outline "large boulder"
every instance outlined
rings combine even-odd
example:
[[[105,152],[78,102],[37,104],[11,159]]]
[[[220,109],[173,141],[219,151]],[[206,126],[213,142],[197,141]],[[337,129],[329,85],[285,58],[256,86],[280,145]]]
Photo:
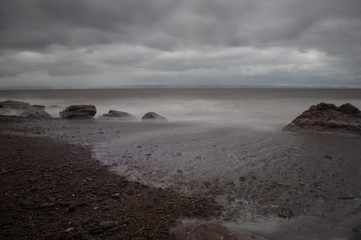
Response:
[[[169,239],[172,240],[218,240],[222,239],[223,240],[266,240],[265,238],[251,233],[240,230],[236,233],[228,229],[219,223],[211,222],[199,223],[195,223],[185,224],[170,229],[169,234]]]
[[[50,118],[51,116],[46,112],[45,111],[45,106],[41,105],[31,105],[28,103],[19,101],[7,100],[6,101],[0,102],[0,115],[17,116],[32,118]]]
[[[7,100],[6,101],[0,102],[0,108],[17,109],[29,109],[31,107],[29,103],[19,101]]]
[[[338,107],[333,104],[324,103],[320,103],[312,106],[307,110],[305,111],[282,130],[300,132],[318,132],[329,133],[344,134],[361,135],[361,117],[360,110],[354,106],[349,103],[344,104]]]
[[[93,105],[71,105],[64,110],[59,113],[62,119],[90,119],[94,118],[94,117],[96,113],[96,107]]]
[[[167,121],[167,118],[158,114],[154,112],[149,112],[145,114],[142,118],[143,121],[150,120],[163,121]]]
[[[51,118],[51,115],[43,110],[26,110],[19,116],[30,118]]]
[[[114,110],[110,110],[108,113],[104,114],[98,118],[101,119],[107,119],[105,120],[113,119],[122,120],[126,120],[130,121],[131,120],[135,120],[136,118],[135,116],[127,112],[125,112]]]

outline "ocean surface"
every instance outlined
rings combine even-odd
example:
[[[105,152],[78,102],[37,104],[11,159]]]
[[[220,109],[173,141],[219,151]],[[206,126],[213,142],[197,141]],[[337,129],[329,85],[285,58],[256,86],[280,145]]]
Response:
[[[59,111],[72,104],[94,104],[97,108],[97,117],[112,109],[131,113],[140,119],[145,112],[154,111],[165,116],[171,121],[189,121],[206,122],[222,124],[240,124],[252,127],[267,129],[278,129],[291,121],[297,116],[312,105],[321,102],[330,102],[337,105],[349,102],[361,109],[361,89],[306,89],[245,88],[241,89],[105,89],[83,90],[35,90],[13,91],[0,91],[0,101],[9,99],[23,101],[47,106],[46,111],[55,117],[59,117]]]

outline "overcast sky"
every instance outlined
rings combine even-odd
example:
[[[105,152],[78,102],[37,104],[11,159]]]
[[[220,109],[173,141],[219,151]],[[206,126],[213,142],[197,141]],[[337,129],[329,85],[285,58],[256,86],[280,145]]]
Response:
[[[97,88],[147,86],[309,86],[361,86],[361,0],[355,0],[100,0],[0,0],[0,88]]]

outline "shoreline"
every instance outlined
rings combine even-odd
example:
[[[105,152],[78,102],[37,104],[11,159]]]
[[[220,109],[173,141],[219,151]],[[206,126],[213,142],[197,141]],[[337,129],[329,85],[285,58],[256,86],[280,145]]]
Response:
[[[83,163],[95,163],[94,167],[87,171],[92,174],[101,165],[105,172],[96,182],[96,189],[104,189],[101,183],[112,174],[123,181],[156,190],[155,195],[159,195],[159,187],[185,199],[202,199],[213,207],[214,212],[207,215],[208,217],[217,216],[217,220],[237,234],[246,231],[276,240],[288,240],[290,236],[296,236],[300,239],[311,237],[322,239],[332,239],[337,236],[342,239],[350,239],[353,234],[352,229],[359,224],[360,215],[358,211],[361,200],[360,185],[361,175],[357,170],[360,166],[359,156],[360,152],[359,146],[361,139],[357,137],[346,137],[323,134],[296,134],[289,132],[273,132],[223,126],[214,126],[168,123],[157,124],[127,123],[77,120],[71,121],[54,119],[44,120],[4,117],[0,123],[0,130],[13,134],[11,137],[22,139],[24,145],[29,144],[34,149],[33,140],[53,143],[78,149],[70,152],[63,148],[63,156],[74,159],[81,158],[83,150],[88,161],[80,159]],[[162,211],[155,200],[150,206]],[[136,210],[148,211],[141,203]],[[159,239],[167,239],[165,229],[162,234]],[[82,181],[89,184],[88,176],[84,175]],[[98,219],[94,226],[105,219]],[[112,190],[106,196],[117,193]],[[183,187],[187,189],[188,194],[182,191]],[[52,152],[60,152],[59,147]],[[183,219],[185,223],[193,220]],[[30,138],[24,136],[37,136]]]
[[[219,215],[220,207],[215,203],[208,200],[183,196],[170,189],[152,188],[136,182],[128,181],[123,177],[109,171],[107,167],[91,157],[90,149],[73,144],[69,144],[42,137],[28,137],[0,134],[1,186],[1,193],[0,239],[115,239],[168,239],[169,228],[177,225],[177,221],[183,218],[201,218],[205,219]],[[112,226],[108,228],[102,228],[99,224],[107,221]]]

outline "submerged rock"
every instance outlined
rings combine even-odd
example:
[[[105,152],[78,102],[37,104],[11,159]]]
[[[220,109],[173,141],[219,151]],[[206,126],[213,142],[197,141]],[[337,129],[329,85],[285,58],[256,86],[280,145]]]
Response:
[[[96,107],[93,105],[71,105],[64,110],[59,113],[62,119],[90,119],[94,118],[94,117],[96,113]]]
[[[125,112],[114,110],[110,110],[108,113],[104,114],[98,118],[101,119],[110,119],[127,120],[135,120],[136,118],[135,116],[127,112]]]
[[[323,103],[323,102],[316,105],[312,105],[309,109],[305,111],[282,130],[288,131],[301,132],[316,132],[329,133],[344,134],[361,135],[361,117],[360,110],[354,106],[349,103],[344,104],[338,107],[333,104]]]
[[[163,121],[167,121],[167,118],[154,112],[149,112],[145,114],[142,118],[143,122],[145,120],[154,120]]]

